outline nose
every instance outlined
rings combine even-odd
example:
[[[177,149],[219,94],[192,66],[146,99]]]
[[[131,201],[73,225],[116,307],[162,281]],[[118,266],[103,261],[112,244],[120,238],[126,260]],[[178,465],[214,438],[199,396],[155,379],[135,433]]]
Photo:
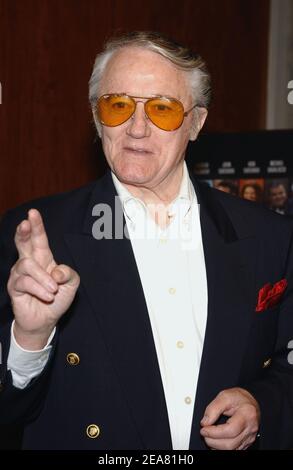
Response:
[[[137,139],[139,138],[148,137],[150,134],[150,127],[148,123],[148,119],[145,113],[144,107],[144,103],[142,102],[137,102],[136,107],[136,109],[129,122],[127,129],[127,134],[132,137]]]

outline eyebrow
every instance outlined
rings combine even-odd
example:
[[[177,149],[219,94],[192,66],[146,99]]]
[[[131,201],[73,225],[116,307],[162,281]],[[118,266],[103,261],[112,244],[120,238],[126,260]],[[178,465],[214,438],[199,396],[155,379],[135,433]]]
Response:
[[[131,93],[123,92],[114,92],[112,93],[105,93],[108,94],[120,95],[122,96],[124,95],[132,97],[147,99],[150,98],[162,98],[175,99],[180,101],[180,98],[176,98],[173,96],[166,94],[150,94],[150,95],[145,97],[141,96],[132,95]]]

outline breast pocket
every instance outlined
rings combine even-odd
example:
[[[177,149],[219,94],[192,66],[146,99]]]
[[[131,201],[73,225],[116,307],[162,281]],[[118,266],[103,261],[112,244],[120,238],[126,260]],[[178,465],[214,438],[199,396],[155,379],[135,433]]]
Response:
[[[262,346],[267,352],[268,355],[273,352],[275,345],[277,337],[278,327],[278,322],[280,306],[278,305],[271,308],[269,308],[261,312],[255,312],[254,326],[256,329],[258,337],[258,340]]]

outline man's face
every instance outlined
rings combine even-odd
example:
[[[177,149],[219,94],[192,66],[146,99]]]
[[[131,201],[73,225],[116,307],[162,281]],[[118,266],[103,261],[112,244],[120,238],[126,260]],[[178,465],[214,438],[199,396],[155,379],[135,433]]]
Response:
[[[271,188],[270,189],[270,199],[271,205],[275,208],[279,208],[283,207],[287,200],[287,193],[285,187],[281,184],[275,187]]]
[[[143,102],[138,102],[135,113],[128,121],[116,127],[101,126],[101,135],[103,147],[109,166],[119,179],[126,184],[154,189],[163,183],[174,180],[174,175],[180,171],[189,138],[196,138],[196,131],[191,132],[193,112],[189,113],[184,119],[181,127],[174,131],[165,131],[158,128],[146,117]],[[143,97],[150,97],[161,95],[175,98],[182,102],[185,111],[190,109],[193,105],[188,78],[184,72],[176,69],[172,63],[155,53],[141,48],[130,47],[117,52],[110,60],[103,75],[99,91],[99,96],[110,93],[125,93],[129,95]],[[202,123],[203,124],[206,113],[201,109]]]

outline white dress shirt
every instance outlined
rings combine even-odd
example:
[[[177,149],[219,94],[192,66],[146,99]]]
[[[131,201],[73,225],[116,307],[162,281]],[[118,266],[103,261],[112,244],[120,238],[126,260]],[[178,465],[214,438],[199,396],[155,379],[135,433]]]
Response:
[[[198,205],[196,196],[184,162],[182,182],[178,196],[169,207],[170,223],[165,229],[161,229],[154,221],[144,203],[133,196],[119,180],[112,174],[113,181],[122,204],[129,235],[141,281],[147,306],[157,354],[168,413],[173,449],[187,450],[189,446],[194,405],[205,332],[207,315],[207,284]],[[12,336],[8,365],[12,372],[13,382],[16,387],[24,388],[32,378],[38,375],[45,366],[50,349],[49,342],[44,350],[36,352],[27,352],[20,348]]]
[[[171,222],[165,229],[161,229],[153,220],[143,202],[132,196],[113,174],[113,180],[122,203],[129,234],[144,292],[153,334],[162,379],[170,425],[173,449],[188,450],[190,437],[193,412],[207,318],[207,284],[198,205],[196,195],[188,174],[187,168],[184,164],[182,181],[179,194],[170,207]]]
[[[45,347],[41,350],[29,351],[22,348],[16,341],[13,330],[14,322],[13,320],[11,327],[11,336],[10,347],[7,364],[8,370],[11,370],[12,377],[14,386],[20,389],[24,389],[32,379],[38,376],[42,371],[47,363],[52,346],[50,344],[55,334],[56,328],[52,331]]]

